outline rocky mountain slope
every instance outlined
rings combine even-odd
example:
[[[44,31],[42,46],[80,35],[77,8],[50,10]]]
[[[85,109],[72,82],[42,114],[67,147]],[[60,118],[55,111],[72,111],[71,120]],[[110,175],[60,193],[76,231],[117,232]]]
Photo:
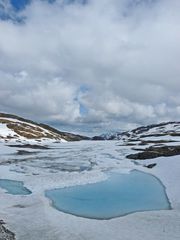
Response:
[[[42,141],[46,140],[63,141],[77,141],[89,139],[87,137],[83,136],[60,131],[45,124],[40,124],[30,120],[22,118],[18,116],[10,114],[2,113],[0,113],[0,140],[3,141],[7,141],[5,142],[12,140],[20,141],[31,140]]]
[[[142,141],[149,137],[161,137],[161,138],[165,136],[177,137],[179,136],[180,138],[180,122],[164,122],[164,123],[148,125],[149,126],[144,126],[128,131],[112,133],[102,134],[103,135],[93,137],[93,140],[121,140],[123,139],[128,141],[129,140],[142,140]]]
[[[136,152],[128,155],[127,154],[127,158],[131,159],[140,160],[150,159],[165,156],[165,157],[169,156],[180,155],[180,122],[164,122],[166,123],[155,124],[141,127],[134,129],[130,131],[123,132],[119,132],[112,134],[105,134],[98,136],[93,137],[94,140],[120,140],[120,146],[130,146],[132,150]]]

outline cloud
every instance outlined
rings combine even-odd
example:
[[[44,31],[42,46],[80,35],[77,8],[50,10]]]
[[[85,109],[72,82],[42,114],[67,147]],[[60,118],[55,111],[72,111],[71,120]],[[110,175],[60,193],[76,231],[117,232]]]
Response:
[[[180,5],[178,0],[169,1],[165,0],[144,0],[140,1],[126,0],[113,0],[65,1],[59,0],[51,2],[37,0],[30,3],[23,11],[12,13],[23,18],[23,22],[6,21],[0,20],[0,107],[1,111],[13,112],[21,115],[44,120],[66,122],[70,124],[109,124],[113,126],[118,125],[141,124],[173,119],[174,121],[180,117],[180,107],[179,96],[180,86],[179,82],[180,70],[179,66],[180,52],[180,33],[179,29],[180,21],[179,11]]]
[[[11,4],[12,3],[8,0],[0,0],[0,18],[4,20],[10,19],[14,20],[15,19],[15,15],[13,7]]]

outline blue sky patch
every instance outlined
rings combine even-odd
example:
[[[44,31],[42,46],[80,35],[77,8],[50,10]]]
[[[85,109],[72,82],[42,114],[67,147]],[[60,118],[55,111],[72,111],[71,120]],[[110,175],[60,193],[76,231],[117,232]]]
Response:
[[[11,3],[16,10],[20,10],[24,8],[26,5],[30,3],[30,0],[11,0]]]

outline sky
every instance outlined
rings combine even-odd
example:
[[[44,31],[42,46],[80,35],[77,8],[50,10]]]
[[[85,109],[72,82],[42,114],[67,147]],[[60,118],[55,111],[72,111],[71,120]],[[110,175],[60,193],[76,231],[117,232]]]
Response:
[[[0,0],[0,112],[14,113],[41,122],[47,122],[64,130],[71,129],[83,132],[87,131],[95,133],[118,129],[128,129],[137,126],[171,120],[175,121],[180,119],[180,16],[180,0],[174,0],[48,0]]]

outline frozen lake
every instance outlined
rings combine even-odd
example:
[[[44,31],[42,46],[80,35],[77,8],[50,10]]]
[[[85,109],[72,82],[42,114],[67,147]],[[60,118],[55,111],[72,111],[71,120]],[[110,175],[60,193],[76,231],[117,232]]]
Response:
[[[108,179],[104,181],[92,184],[83,185],[79,186],[62,188],[51,190],[46,191],[45,195],[51,200],[54,207],[63,212],[72,214],[78,216],[89,218],[98,219],[109,219],[126,215],[130,213],[141,211],[158,210],[171,209],[164,187],[160,181],[152,175],[148,174],[138,171],[134,170],[127,174],[123,174],[111,173]]]
[[[48,149],[40,149],[12,147],[8,147],[9,143],[0,143],[0,178],[5,180],[9,179],[24,183],[24,187],[32,191],[32,194],[26,195],[13,195],[8,193],[6,189],[0,188],[1,201],[0,208],[0,212],[1,218],[8,224],[7,227],[16,234],[16,239],[21,240],[27,239],[32,240],[36,239],[51,240],[53,239],[74,240],[86,239],[105,240],[113,239],[118,240],[126,239],[131,240],[135,235],[138,240],[143,240],[145,235],[146,240],[158,239],[159,240],[171,240],[179,239],[179,222],[180,216],[179,193],[180,167],[179,156],[171,158],[161,158],[145,161],[132,161],[124,157],[133,152],[130,146],[122,146],[121,141],[81,141],[83,142],[53,143],[46,143]],[[55,206],[50,199],[45,196],[45,192],[56,189],[77,191],[75,190],[80,188],[82,192],[91,188],[97,187],[98,194],[92,195],[98,197],[103,196],[105,190],[108,197],[113,195],[113,199],[107,198],[108,207],[101,206],[96,216],[87,216],[87,212],[80,213],[77,207],[78,212],[69,212],[70,200],[66,203],[68,208],[63,211]],[[157,208],[160,204],[156,202],[155,209],[169,209],[169,204],[161,181],[165,185],[167,194],[171,204],[172,210],[148,211],[147,204],[143,210],[135,208],[134,199],[145,199],[143,195],[145,192],[156,198],[152,201],[160,200],[163,204]],[[126,195],[126,191],[138,185],[138,195],[133,197],[133,209],[129,209],[123,214],[121,206],[116,207],[119,202],[120,191],[116,193],[116,190],[123,186],[123,194]],[[157,163],[157,166],[152,169],[144,168],[143,164]],[[121,182],[124,178],[128,181],[125,189],[125,183]],[[133,169],[140,171],[137,177]],[[92,199],[91,207],[93,208],[94,201],[98,200]],[[128,215],[124,217],[116,217],[127,213]],[[103,219],[114,218],[107,220],[97,220],[93,218]],[[38,142],[31,142],[31,144],[38,144]],[[88,199],[91,193],[91,191],[87,195]],[[85,199],[82,202],[87,205]],[[102,192],[99,190],[102,186]],[[151,203],[151,209],[154,209]],[[135,211],[135,214],[129,214]],[[90,214],[94,214],[92,210]],[[153,187],[152,180],[155,186]],[[123,207],[125,210],[125,203]],[[83,217],[76,217],[80,215]]]
[[[23,182],[19,181],[17,181],[6,179],[0,179],[0,188],[6,189],[7,193],[15,195],[27,195],[31,194],[31,191],[29,190],[25,187],[24,186]]]
[[[52,174],[61,173],[65,173],[69,174],[87,172],[92,172],[95,170],[102,172],[103,171],[108,171],[112,169],[132,169],[135,165],[124,157],[129,153],[129,147],[120,147],[118,141],[107,142],[83,141],[81,142],[55,143],[47,145],[49,148],[44,150],[38,149],[22,148],[10,147],[1,145],[0,160],[0,165],[7,165],[11,162],[11,171],[27,174],[43,174],[48,173]]]

